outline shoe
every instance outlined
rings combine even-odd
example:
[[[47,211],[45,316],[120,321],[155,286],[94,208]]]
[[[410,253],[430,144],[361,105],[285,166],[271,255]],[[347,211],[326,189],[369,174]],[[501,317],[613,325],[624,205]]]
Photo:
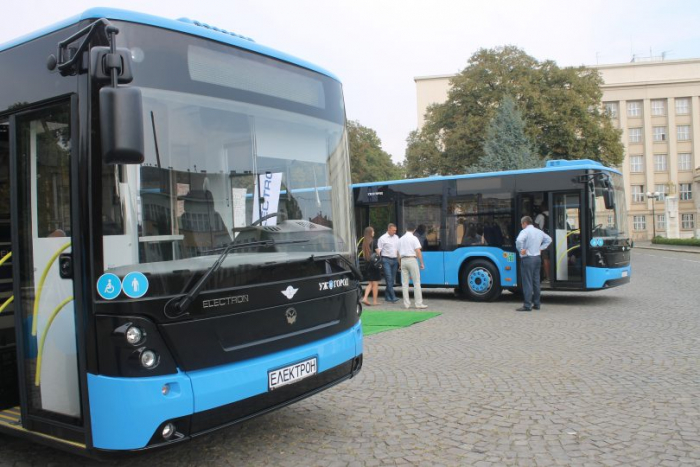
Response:
[[[517,308],[516,311],[523,312],[530,312],[531,310],[530,308],[520,307],[521,308]]]
[[[410,305],[406,306],[407,305],[404,305],[404,309],[410,309]]]
[[[421,305],[416,305],[416,308],[419,309],[427,309],[428,307],[427,305],[423,304]]]
[[[533,309],[536,310],[540,310],[540,306],[535,306],[537,305],[533,306]]]
[[[367,301],[363,300],[362,303],[363,305],[368,306],[373,306]]]
[[[399,300],[400,299],[396,298],[392,300],[388,300],[392,303],[395,303],[399,301]]]

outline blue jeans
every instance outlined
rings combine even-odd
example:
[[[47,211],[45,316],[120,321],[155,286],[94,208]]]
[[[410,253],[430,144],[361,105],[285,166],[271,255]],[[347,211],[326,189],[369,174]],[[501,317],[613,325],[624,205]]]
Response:
[[[526,256],[521,258],[521,276],[523,288],[524,308],[531,309],[533,306],[538,307],[540,306],[540,280],[541,256]]]
[[[398,259],[396,258],[382,257],[383,267],[384,274],[386,283],[385,296],[385,300],[393,302],[397,300],[394,289],[395,280],[398,267]]]

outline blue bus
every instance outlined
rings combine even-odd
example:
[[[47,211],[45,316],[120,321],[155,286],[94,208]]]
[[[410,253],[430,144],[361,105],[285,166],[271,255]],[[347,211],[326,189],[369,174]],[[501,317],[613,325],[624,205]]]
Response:
[[[290,404],[353,377],[361,369],[363,357],[359,273],[356,267],[345,112],[340,81],[325,70],[225,30],[188,19],[173,20],[113,9],[93,9],[35,33],[0,46],[0,383],[0,431],[95,456],[167,446]]]
[[[552,160],[542,169],[508,171],[353,184],[356,230],[359,236],[365,226],[370,225],[381,235],[389,222],[396,223],[400,233],[408,221],[418,225],[417,234],[423,243],[423,254],[426,266],[421,272],[421,282],[424,287],[453,287],[470,299],[477,301],[495,300],[504,289],[517,292],[519,288],[519,256],[514,246],[522,216],[531,216],[553,239],[552,245],[543,255],[542,290],[598,290],[630,282],[630,237],[627,231],[627,217],[622,173],[591,160]]]

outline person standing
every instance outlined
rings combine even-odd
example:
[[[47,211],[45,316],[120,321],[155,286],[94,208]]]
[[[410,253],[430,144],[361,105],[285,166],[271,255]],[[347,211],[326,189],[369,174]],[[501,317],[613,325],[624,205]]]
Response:
[[[551,237],[543,231],[538,229],[533,226],[532,218],[528,216],[524,216],[521,220],[522,231],[519,234],[516,240],[516,247],[520,253],[521,261],[521,276],[524,302],[522,306],[515,311],[523,311],[528,312],[533,309],[539,310],[541,305],[540,300],[540,283],[541,251],[546,249],[550,245],[552,241]]]
[[[416,308],[421,309],[427,308],[422,299],[422,292],[420,278],[420,270],[425,268],[421,250],[421,243],[413,234],[416,225],[408,222],[405,234],[400,238],[399,247],[399,252],[401,260],[402,293],[404,305],[406,309],[410,308],[409,281],[412,280],[414,288],[414,296]]]
[[[376,248],[376,243],[374,240],[374,231],[373,227],[369,226],[365,228],[362,246],[362,254],[364,258],[364,265],[363,275],[368,284],[365,290],[364,296],[362,303],[368,306],[374,305],[378,305],[378,287],[381,276],[381,270],[373,266],[371,259],[371,257]],[[368,300],[371,291],[373,298],[373,302],[371,305]]]
[[[379,238],[377,246],[377,254],[381,255],[383,265],[383,269],[386,282],[385,295],[385,300],[394,304],[398,299],[395,294],[394,285],[397,271],[399,267],[398,249],[399,245],[399,238],[396,234],[397,229],[395,224],[391,223],[387,225],[387,232]]]

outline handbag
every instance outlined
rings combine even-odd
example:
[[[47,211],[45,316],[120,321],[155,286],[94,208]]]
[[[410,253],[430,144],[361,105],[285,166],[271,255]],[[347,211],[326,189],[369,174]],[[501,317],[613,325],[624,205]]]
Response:
[[[383,263],[380,256],[376,253],[372,253],[370,257],[370,259],[369,263],[371,267],[376,269],[378,270],[382,270],[383,268]]]

